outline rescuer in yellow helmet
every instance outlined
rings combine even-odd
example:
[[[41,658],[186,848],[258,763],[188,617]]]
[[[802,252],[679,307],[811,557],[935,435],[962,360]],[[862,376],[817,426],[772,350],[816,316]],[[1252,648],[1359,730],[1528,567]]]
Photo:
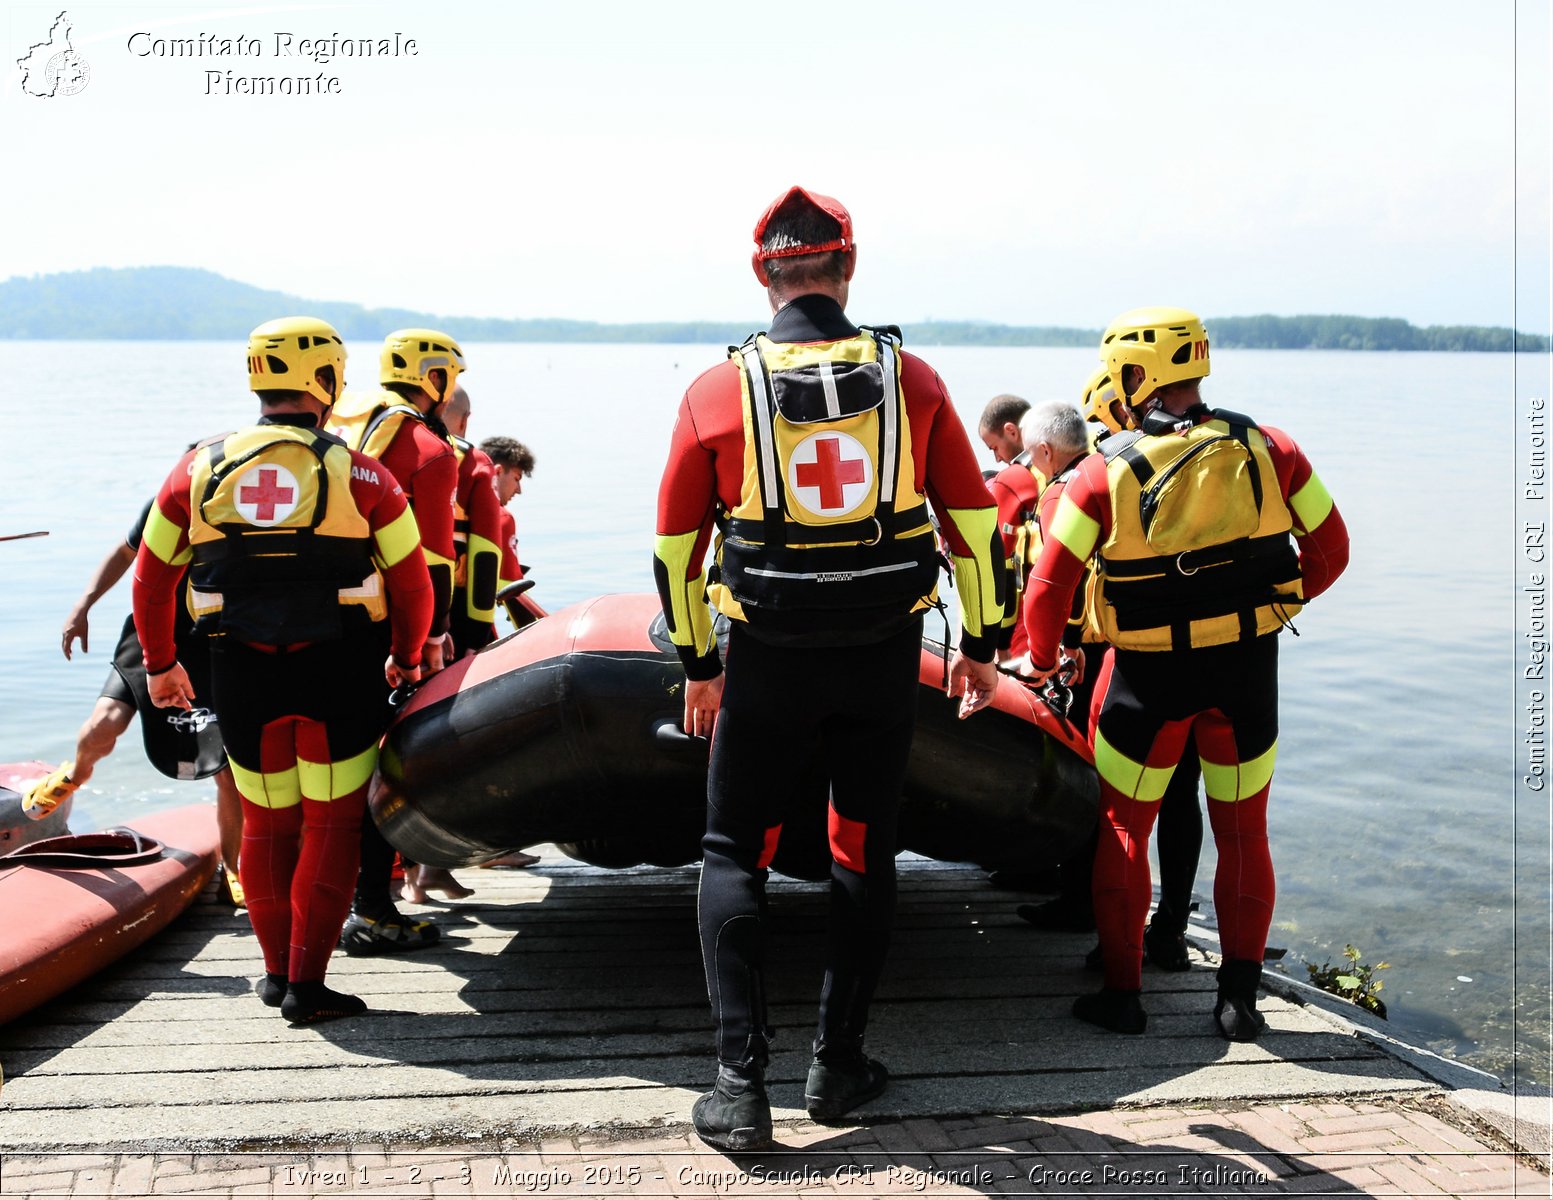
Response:
[[[1235,1041],[1254,1041],[1264,1024],[1255,1003],[1275,890],[1266,834],[1266,809],[1277,744],[1277,636],[1307,601],[1320,595],[1347,566],[1348,536],[1341,516],[1305,456],[1287,435],[1236,413],[1208,408],[1199,391],[1210,366],[1208,335],[1196,314],[1176,308],[1143,308],[1123,313],[1106,329],[1099,352],[1136,429],[1108,439],[1077,467],[1044,528],[1045,544],[1032,574],[1026,609],[1034,677],[1044,679],[1058,668],[1058,644],[1087,561],[1097,559],[1096,623],[1115,650],[1095,733],[1095,760],[1102,787],[1101,837],[1094,865],[1094,898],[1106,987],[1075,1002],[1074,1015],[1117,1032],[1142,1033],[1147,1020],[1139,998],[1142,939],[1151,894],[1146,845],[1161,798],[1189,735],[1195,736],[1219,858],[1214,895],[1224,956],[1215,1015],[1221,1034]]]
[[[248,374],[261,409],[258,423],[201,444],[182,457],[164,481],[145,525],[134,573],[134,609],[151,699],[159,706],[188,709],[195,698],[189,676],[178,659],[173,635],[178,582],[187,568],[197,630],[212,633],[211,697],[245,813],[241,874],[249,915],[265,959],[259,998],[295,1024],[309,1024],[360,1013],[365,1002],[326,987],[325,970],[351,902],[367,788],[386,723],[388,689],[417,679],[431,615],[431,586],[414,521],[393,476],[379,463],[320,431],[344,384],[345,348],[336,330],[317,318],[297,317],[261,324],[248,339]]]
[[[442,419],[466,363],[461,347],[452,337],[438,329],[408,328],[388,333],[379,352],[378,390],[349,391],[330,418],[329,429],[353,448],[380,460],[402,487],[416,521],[432,581],[435,599],[430,635],[423,652],[427,674],[438,672],[454,652],[448,632],[455,571],[454,511],[459,465]],[[396,907],[390,890],[395,852],[370,820],[362,829],[361,868],[352,910],[341,937],[341,948],[354,955],[404,952],[433,945],[440,932],[430,920],[406,918]]]

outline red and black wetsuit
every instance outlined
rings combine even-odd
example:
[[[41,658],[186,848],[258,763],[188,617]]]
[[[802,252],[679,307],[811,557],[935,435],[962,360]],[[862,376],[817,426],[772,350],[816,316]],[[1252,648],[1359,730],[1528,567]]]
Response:
[[[819,1021],[819,1040],[828,1046],[860,1041],[887,946],[894,908],[897,807],[907,765],[917,701],[921,618],[903,608],[885,613],[808,610],[786,620],[752,612],[730,623],[726,679],[712,747],[698,912],[705,969],[718,1027],[718,1059],[729,1064],[765,1063],[768,1048],[761,924],[765,878],[791,805],[809,799],[821,804],[829,781],[832,870],[830,947]],[[655,577],[689,679],[714,679],[723,668],[705,604],[703,563],[716,516],[738,508],[744,482],[745,444],[740,365],[729,360],[697,378],[682,401],[659,494]],[[913,485],[938,511],[952,552],[962,562],[963,651],[980,662],[992,661],[1003,596],[982,585],[1002,574],[994,514],[967,437],[936,372],[908,353],[899,367],[911,437]],[[828,344],[860,335],[834,300],[812,294],[794,300],[774,315],[769,336],[776,343]]]
[[[1176,933],[1184,930],[1190,910],[1202,840],[1202,813],[1198,801],[1199,770],[1193,738],[1189,734],[1178,765],[1160,803],[1156,844],[1160,865],[1160,921]],[[1085,588],[1082,582],[1075,590],[1068,621],[1062,633],[1062,644],[1070,655],[1081,655],[1084,666],[1081,680],[1073,686],[1070,713],[1075,721],[1085,721],[1091,745],[1113,663],[1112,650],[1102,641],[1094,641],[1085,619]],[[1079,850],[1061,863],[1061,898],[1086,910],[1092,905],[1093,867],[1098,841],[1098,829]],[[1065,487],[1086,455],[1080,454],[1057,472],[1041,492],[1037,518],[1038,531],[1050,527]],[[1020,625],[1023,632],[1026,616],[1022,611]],[[1044,538],[1031,552],[1037,555]]]
[[[320,981],[349,908],[367,787],[388,715],[384,663],[388,652],[406,666],[418,664],[430,617],[432,591],[413,522],[395,479],[371,458],[338,446],[351,457],[349,496],[329,498],[329,504],[352,504],[370,529],[371,552],[386,589],[387,620],[373,622],[360,605],[342,605],[339,637],[292,643],[279,625],[271,641],[253,642],[228,633],[213,639],[211,695],[245,811],[240,871],[249,913],[269,973],[296,982]],[[192,450],[181,459],[161,486],[137,555],[134,577],[134,611],[148,673],[159,674],[173,665],[180,579],[190,556]],[[314,427],[311,414],[286,414],[261,418],[260,426]]]
[[[407,419],[402,422],[379,459],[399,483],[414,516],[434,591],[434,605],[430,636],[434,638],[447,632],[456,552],[454,537],[453,503],[458,485],[458,461],[450,444],[422,420]]]
[[[458,465],[452,446],[442,437],[440,420],[433,429],[425,420],[408,417],[401,422],[379,459],[401,485],[417,526],[433,590],[433,608],[429,637],[436,638],[448,633],[456,556],[453,503],[457,487]],[[375,920],[394,911],[390,888],[396,853],[370,819],[361,826],[361,860],[353,911]]]
[[[1261,964],[1276,889],[1267,841],[1266,810],[1278,731],[1276,631],[1224,644],[1159,650],[1116,649],[1094,736],[1102,796],[1101,836],[1094,868],[1094,900],[1108,987],[1125,991],[1139,988],[1143,928],[1151,894],[1147,845],[1162,793],[1189,736],[1195,736],[1219,856],[1213,896],[1225,958]],[[1116,521],[1138,521],[1135,512],[1114,512],[1106,459],[1098,454],[1085,458],[1069,482],[1045,531],[1044,547],[1030,577],[1025,612],[1035,666],[1050,666],[1090,555],[1106,543]],[[1302,451],[1281,430],[1261,428],[1280,494],[1291,515],[1304,598],[1318,597],[1347,566],[1348,536],[1342,518]]]
[[[1022,532],[1036,513],[1041,490],[1038,475],[1030,468],[1027,454],[1022,454],[987,481],[987,488],[997,506],[999,530],[1010,571],[1018,571],[1011,593],[1012,602],[1000,635],[1000,649],[1006,651],[1009,657],[1021,657],[1029,647],[1024,629],[1020,605],[1023,593],[1023,576],[1028,573],[1030,561],[1016,562]]]
[[[499,583],[502,588],[520,580],[524,577],[519,555],[515,518],[509,509],[501,508],[501,516],[500,545],[502,553]]]

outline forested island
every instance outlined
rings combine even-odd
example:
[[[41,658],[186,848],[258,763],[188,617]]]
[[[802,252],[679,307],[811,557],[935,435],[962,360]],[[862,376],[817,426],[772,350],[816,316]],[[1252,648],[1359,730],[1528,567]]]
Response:
[[[278,315],[303,312],[330,320],[347,340],[378,340],[390,329],[413,326],[443,328],[470,342],[733,344],[743,340],[750,326],[722,321],[607,323],[559,319],[509,319],[448,316],[401,309],[370,309],[354,304],[300,298],[238,282],[206,270],[176,267],[98,268],[0,281],[0,336],[14,340],[226,340]],[[1205,323],[1216,348],[1299,349],[1375,351],[1548,351],[1549,338],[1501,327],[1459,326],[1417,327],[1402,319],[1335,315],[1206,317]],[[929,321],[904,325],[905,338],[913,345],[1045,346],[1094,346],[1101,333],[1098,328],[1019,326],[973,322]]]

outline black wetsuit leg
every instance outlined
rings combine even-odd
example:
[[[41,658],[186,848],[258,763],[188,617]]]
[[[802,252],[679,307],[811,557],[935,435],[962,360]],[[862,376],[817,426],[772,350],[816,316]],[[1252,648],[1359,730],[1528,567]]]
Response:
[[[1092,872],[1099,834],[1098,818],[1095,827],[1088,839],[1059,863],[1059,898],[1063,904],[1087,913],[1091,906]],[[1068,708],[1068,719],[1082,734],[1087,735],[1090,709],[1096,684],[1107,648],[1104,644],[1085,643],[1079,648],[1084,662],[1083,678],[1071,689],[1072,698]]]
[[[1181,757],[1164,794],[1156,826],[1156,848],[1160,871],[1160,895],[1159,912],[1170,928],[1184,930],[1189,914],[1199,861],[1203,834],[1203,814],[1198,795],[1201,772],[1195,738],[1189,735]]]
[[[376,920],[395,910],[391,887],[395,850],[386,840],[369,814],[362,823],[361,834],[360,868],[355,889],[352,911]]]
[[[394,911],[394,903],[390,890],[393,867],[396,851],[381,834],[369,810],[361,822],[360,863],[351,909],[356,912],[375,919]],[[379,682],[363,701],[379,716],[381,727],[385,730],[393,715],[388,703],[389,692],[386,683]],[[389,651],[387,621],[373,625],[374,653],[381,652],[378,662],[384,661]]]
[[[734,1065],[764,1064],[769,1044],[764,981],[765,880],[784,822],[796,803],[825,804],[825,795],[799,788],[805,779],[828,778],[833,799],[830,822],[833,861],[829,953],[822,1000],[821,1037],[860,1037],[888,943],[895,896],[896,817],[915,717],[921,622],[914,622],[905,631],[873,645],[817,648],[768,646],[736,623],[730,634],[724,694],[712,750],[698,913],[708,990],[717,1026],[719,1060]]]
[[[146,685],[141,646],[132,616],[126,618],[114,656],[114,663],[100,691],[101,696],[138,708],[140,703],[136,690],[144,691]]]
[[[471,651],[478,651],[495,640],[492,623],[488,621],[478,621],[461,610],[465,598],[462,590],[455,591],[453,611],[449,617],[449,632],[453,636],[456,656],[461,658]]]
[[[854,686],[875,689],[876,702],[834,716],[824,729],[824,754],[831,780],[829,823],[832,849],[829,958],[821,997],[817,1043],[830,1046],[861,1045],[872,997],[885,963],[895,912],[899,804],[907,770],[916,717],[921,638],[916,627],[904,635],[870,648],[868,673],[852,680]]]

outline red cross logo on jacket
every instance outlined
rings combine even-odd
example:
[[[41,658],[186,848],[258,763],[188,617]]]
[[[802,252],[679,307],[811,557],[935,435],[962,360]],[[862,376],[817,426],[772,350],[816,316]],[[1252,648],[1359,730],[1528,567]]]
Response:
[[[289,470],[279,464],[252,467],[240,477],[236,491],[236,507],[241,516],[255,525],[270,526],[282,521],[296,509],[299,490],[297,480]]]
[[[858,507],[870,493],[874,472],[873,465],[861,442],[845,433],[823,432],[809,435],[795,447],[789,460],[788,482],[795,499],[806,509],[821,516],[841,516]]]

